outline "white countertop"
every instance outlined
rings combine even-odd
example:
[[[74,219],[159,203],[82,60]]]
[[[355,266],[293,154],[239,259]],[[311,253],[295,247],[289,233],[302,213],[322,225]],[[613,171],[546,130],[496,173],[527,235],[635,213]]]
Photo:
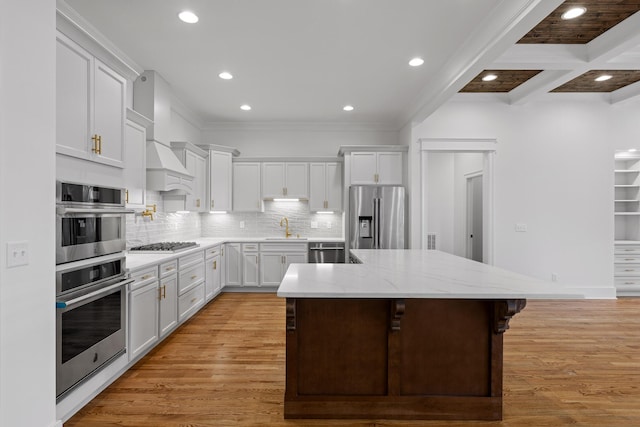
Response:
[[[435,298],[480,299],[582,299],[585,295],[575,289],[558,284],[533,278],[438,251],[430,250],[352,250],[351,253],[361,260],[363,264],[291,264],[276,294],[281,297],[304,298]]]
[[[296,243],[319,242],[344,242],[344,238],[300,238],[292,237],[287,239],[270,237],[227,237],[223,238],[209,238],[185,239],[185,241],[194,241],[201,246],[174,253],[158,253],[160,254],[148,253],[143,254],[132,252],[127,252],[126,257],[126,266],[129,271],[132,271],[168,261],[217,245],[225,243]]]

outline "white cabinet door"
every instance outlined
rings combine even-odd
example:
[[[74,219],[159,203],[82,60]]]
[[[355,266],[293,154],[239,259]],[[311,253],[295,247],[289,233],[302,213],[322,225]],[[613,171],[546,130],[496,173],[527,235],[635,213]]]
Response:
[[[128,207],[145,209],[146,170],[145,166],[146,150],[146,135],[145,128],[127,120],[125,130],[125,158],[124,179],[126,191],[126,202]]]
[[[342,167],[341,163],[333,162],[326,164],[326,202],[327,200],[326,209],[332,211],[342,211],[342,190],[343,186],[342,181]]]
[[[273,198],[284,197],[286,196],[285,181],[285,163],[280,163],[264,162],[262,165],[262,198]]]
[[[309,195],[308,181],[309,181],[308,163],[298,162],[290,162],[285,164],[285,197],[308,199]]]
[[[224,256],[226,259],[226,281],[225,286],[242,286],[242,269],[241,246],[239,243],[230,243],[225,245]]]
[[[209,210],[220,211],[232,211],[232,153],[209,151],[210,167],[210,202]]]
[[[220,255],[216,255],[213,257],[205,260],[205,300],[209,301],[220,291],[221,287],[221,274]]]
[[[185,150],[185,167],[194,177],[192,193],[186,196],[186,210],[193,212],[202,212],[207,211],[205,202],[206,198],[206,187],[205,183],[206,177],[206,160],[202,157],[188,150]]]
[[[326,175],[326,163],[311,163],[309,166],[309,210],[312,212],[325,210],[326,202],[326,184],[327,180]]]
[[[63,35],[59,33],[56,40],[56,147],[58,153],[85,159],[90,159],[90,140],[92,108],[90,95],[92,82],[93,62],[92,56],[78,45]]]
[[[308,257],[307,253],[284,253],[284,260],[285,260],[283,268],[282,276],[283,278],[290,264],[295,263],[301,263],[306,264],[308,261]]]
[[[177,275],[173,274],[160,279],[160,307],[159,326],[160,336],[163,337],[177,326],[178,320],[178,296]]]
[[[389,184],[402,185],[403,181],[402,176],[402,152],[381,152],[377,154],[377,184]]]
[[[129,297],[129,344],[130,360],[132,360],[149,348],[159,339],[158,332],[158,282],[155,281],[143,287],[130,292]]]
[[[213,272],[214,281],[213,279],[213,289],[214,295],[218,293],[221,289],[221,272],[222,274],[221,255],[217,255],[211,260]]]
[[[56,42],[56,149],[58,153],[122,168],[124,168],[126,99],[126,79],[104,64],[63,34],[58,32]]]
[[[233,164],[233,210],[241,212],[258,212],[262,211],[261,189],[261,184],[260,163],[256,162],[238,162]]]
[[[311,212],[324,211],[322,210],[342,211],[342,178],[340,164],[335,162],[329,163],[312,163],[309,167],[309,208]]]
[[[249,253],[243,253],[243,286],[259,286],[259,256],[258,252],[253,252]]]
[[[260,282],[262,286],[276,286],[280,285],[283,275],[283,254],[276,252],[267,252],[269,253],[262,252],[260,255],[260,272],[261,278]]]
[[[99,162],[113,166],[124,167],[124,128],[126,113],[126,79],[96,59],[94,71],[94,133],[100,137],[100,146]]]
[[[375,152],[351,152],[351,184],[355,185],[370,184],[376,184],[377,162],[377,157]]]

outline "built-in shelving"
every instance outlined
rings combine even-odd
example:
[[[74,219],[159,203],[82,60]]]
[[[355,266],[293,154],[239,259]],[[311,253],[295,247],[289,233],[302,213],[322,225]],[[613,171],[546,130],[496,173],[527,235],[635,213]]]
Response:
[[[615,223],[614,260],[614,282],[618,296],[640,296],[640,153],[625,151],[616,153],[614,175],[614,219]]]

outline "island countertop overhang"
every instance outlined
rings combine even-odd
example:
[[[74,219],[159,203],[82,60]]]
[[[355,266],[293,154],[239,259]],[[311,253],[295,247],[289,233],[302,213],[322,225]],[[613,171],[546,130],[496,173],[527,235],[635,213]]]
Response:
[[[278,297],[293,298],[402,298],[501,299],[584,299],[585,295],[577,289],[557,283],[537,279],[496,267],[438,251],[417,249],[393,250],[351,250],[363,264],[291,264],[277,291]]]

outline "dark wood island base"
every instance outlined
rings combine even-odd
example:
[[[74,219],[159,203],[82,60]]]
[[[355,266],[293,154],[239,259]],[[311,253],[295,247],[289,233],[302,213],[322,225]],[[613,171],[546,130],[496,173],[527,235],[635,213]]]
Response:
[[[285,418],[447,419],[468,420],[502,420],[503,333],[508,327],[509,319],[525,307],[526,299],[485,300],[457,299],[412,299],[286,298],[286,385],[284,409]]]

